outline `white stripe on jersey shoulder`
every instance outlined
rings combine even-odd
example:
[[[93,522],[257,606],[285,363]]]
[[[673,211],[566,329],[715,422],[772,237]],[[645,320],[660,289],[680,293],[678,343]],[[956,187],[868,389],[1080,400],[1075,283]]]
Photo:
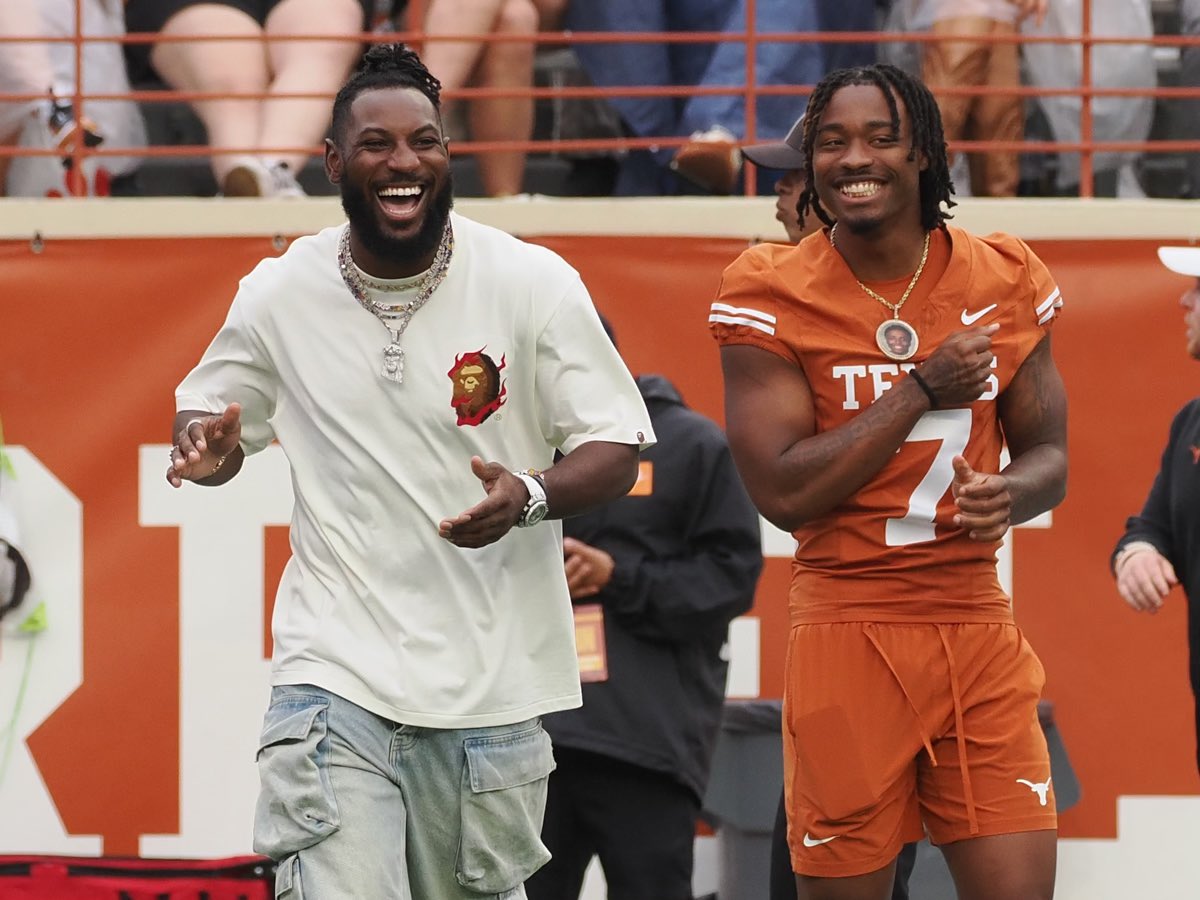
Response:
[[[712,311],[716,313],[726,313],[739,316],[748,316],[773,325],[777,322],[776,316],[752,308],[736,307],[724,303],[714,302],[711,306]]]
[[[733,325],[741,325],[750,327],[761,331],[769,335],[774,336],[776,332],[774,326],[748,317],[727,315],[716,313],[711,313],[708,320],[711,323],[721,323]]]
[[[1052,293],[1036,307],[1036,312],[1040,315],[1044,313],[1052,304],[1057,307],[1062,307],[1061,293],[1060,289],[1056,286]]]
[[[1060,289],[1056,286],[1052,293],[1036,307],[1035,311],[1038,316],[1038,324],[1043,324],[1048,321],[1056,315],[1057,310],[1063,306],[1063,302]]]

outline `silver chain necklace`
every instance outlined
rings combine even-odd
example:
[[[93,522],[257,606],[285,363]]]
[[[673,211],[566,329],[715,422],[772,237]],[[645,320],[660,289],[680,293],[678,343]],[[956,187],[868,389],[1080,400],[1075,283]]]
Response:
[[[391,305],[374,300],[369,295],[370,287],[353,261],[350,248],[350,230],[348,224],[343,230],[337,251],[338,267],[343,280],[350,292],[361,306],[378,319],[388,330],[391,340],[383,349],[382,377],[397,384],[403,383],[405,356],[400,341],[413,316],[431,297],[446,275],[454,247],[453,231],[448,217],[432,264],[417,287],[417,296],[410,302]],[[405,289],[381,286],[382,290],[400,290]]]

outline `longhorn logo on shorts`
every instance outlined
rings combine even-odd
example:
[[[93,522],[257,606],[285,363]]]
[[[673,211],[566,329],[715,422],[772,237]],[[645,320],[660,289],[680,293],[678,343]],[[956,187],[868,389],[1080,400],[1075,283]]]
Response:
[[[1047,806],[1047,795],[1050,787],[1051,777],[1048,777],[1044,783],[1037,783],[1022,779],[1017,779],[1015,782],[1028,786],[1030,790],[1038,795],[1041,806]]]
[[[453,384],[451,407],[457,412],[457,425],[478,426],[504,404],[506,397],[506,386],[500,375],[506,364],[504,355],[498,365],[482,349],[457,356],[454,364],[447,374]]]

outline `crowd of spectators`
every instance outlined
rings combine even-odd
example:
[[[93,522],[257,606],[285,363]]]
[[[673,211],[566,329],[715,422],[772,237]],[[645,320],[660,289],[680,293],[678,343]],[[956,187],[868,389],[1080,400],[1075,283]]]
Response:
[[[1024,36],[1076,38],[1081,32],[1082,0],[756,0],[754,26],[757,33],[859,31],[932,34],[939,40],[821,43],[760,39],[748,68],[746,44],[737,38],[713,43],[686,40],[689,32],[745,33],[747,0],[621,0],[573,4],[563,0],[139,0],[82,0],[85,36],[149,35],[133,42],[92,41],[85,44],[83,94],[115,95],[149,86],[198,93],[190,104],[210,151],[213,192],[226,196],[303,196],[299,178],[324,134],[327,101],[363,51],[362,32],[378,28],[424,32],[423,57],[451,95],[466,88],[492,88],[497,94],[448,106],[453,138],[504,146],[473,154],[478,191],[485,196],[507,196],[538,189],[530,180],[525,144],[538,135],[535,99],[517,94],[535,84],[541,32],[680,32],[684,39],[665,42],[587,41],[571,44],[574,64],[587,81],[610,89],[686,86],[714,89],[689,96],[614,95],[606,102],[616,127],[609,136],[642,138],[641,147],[604,154],[612,173],[602,188],[623,195],[726,194],[743,191],[741,143],[781,139],[806,101],[802,89],[833,68],[885,60],[921,75],[938,93],[948,140],[1021,141],[1025,136],[1063,142],[1080,141],[1080,96],[1040,96],[1030,103],[1002,88],[1070,88],[1082,83],[1082,54],[1078,44],[1020,40]],[[58,149],[61,155],[0,156],[0,185],[11,195],[139,193],[136,150],[147,142],[138,103],[89,100],[75,110],[74,48],[70,43],[6,43],[0,58],[0,92],[37,98],[0,101],[0,145]],[[1081,178],[1079,153],[1051,155],[996,150],[959,155],[953,174],[961,195],[1075,194]],[[1123,96],[1093,100],[1094,140],[1200,139],[1200,100]],[[1090,74],[1096,87],[1153,88],[1161,83],[1200,86],[1200,46],[1155,55],[1151,44],[1094,46]],[[1152,37],[1156,11],[1170,33],[1200,36],[1200,0],[1092,0],[1093,34]],[[74,33],[75,0],[8,0],[0,6],[0,35],[62,36]],[[1093,157],[1097,194],[1144,196],[1143,156],[1100,152]],[[1158,196],[1200,196],[1200,153],[1177,155],[1173,177],[1151,187]],[[75,171],[70,151],[79,144],[132,149],[131,157],[90,157]],[[751,132],[742,88],[750,70],[756,83],[774,89],[756,96]],[[991,94],[952,93],[972,88],[1001,89]],[[760,176],[757,193],[770,193],[770,181]]]

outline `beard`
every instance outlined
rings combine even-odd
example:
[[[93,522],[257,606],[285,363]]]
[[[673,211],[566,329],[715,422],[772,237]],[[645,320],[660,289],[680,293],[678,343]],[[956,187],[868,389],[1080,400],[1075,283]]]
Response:
[[[875,233],[883,224],[882,219],[875,217],[859,217],[854,218],[839,218],[837,222],[847,231],[858,236],[866,236]]]
[[[388,235],[380,224],[377,210],[362,188],[350,185],[344,179],[339,186],[342,206],[354,233],[368,252],[380,259],[401,262],[421,260],[433,253],[440,243],[448,217],[453,206],[453,175],[447,170],[443,185],[434,197],[418,233],[410,238],[395,238]]]

